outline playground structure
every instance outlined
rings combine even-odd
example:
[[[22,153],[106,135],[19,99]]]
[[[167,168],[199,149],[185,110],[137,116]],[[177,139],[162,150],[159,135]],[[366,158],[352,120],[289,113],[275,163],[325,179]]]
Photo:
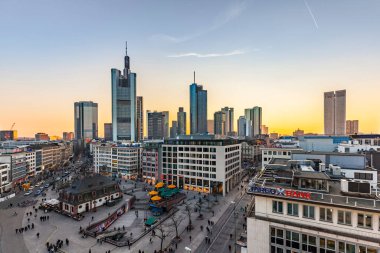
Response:
[[[149,195],[153,197],[151,197],[151,202],[149,206],[153,215],[155,216],[159,216],[163,214],[164,212],[168,212],[177,204],[186,199],[186,195],[180,192],[180,190],[174,185],[169,185],[166,187],[164,187],[164,183],[160,182],[156,184],[156,190],[149,192]]]

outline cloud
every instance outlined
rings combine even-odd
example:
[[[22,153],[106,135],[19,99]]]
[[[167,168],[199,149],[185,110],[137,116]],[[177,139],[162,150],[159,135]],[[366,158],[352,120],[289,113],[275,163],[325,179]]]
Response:
[[[191,57],[203,58],[222,57],[238,55],[242,55],[248,52],[244,51],[245,50],[234,50],[234,51],[223,53],[212,53],[204,54],[191,52],[189,53],[185,53],[172,55],[166,56],[172,58]]]
[[[180,36],[176,36],[165,34],[154,34],[151,38],[155,40],[161,40],[173,43],[178,43],[187,41],[198,37],[204,34],[208,33],[217,29],[221,27],[231,21],[240,16],[242,12],[246,9],[246,5],[245,1],[239,1],[231,5],[226,9],[222,12],[218,14],[211,24],[202,29],[189,34],[187,34]]]

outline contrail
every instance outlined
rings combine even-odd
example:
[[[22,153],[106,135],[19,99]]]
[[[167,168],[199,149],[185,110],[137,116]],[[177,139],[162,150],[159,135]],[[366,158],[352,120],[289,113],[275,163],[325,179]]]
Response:
[[[308,10],[310,15],[312,18],[316,28],[319,29],[319,27],[315,17],[312,12],[311,9],[308,4],[306,0],[304,0],[305,5]]]

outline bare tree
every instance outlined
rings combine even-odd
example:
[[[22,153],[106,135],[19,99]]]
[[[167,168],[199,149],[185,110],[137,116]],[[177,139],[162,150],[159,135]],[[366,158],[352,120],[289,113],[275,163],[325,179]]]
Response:
[[[173,226],[175,228],[176,238],[179,239],[180,237],[178,231],[179,226],[181,223],[181,222],[185,220],[185,217],[175,214],[174,214],[170,216],[170,221],[169,225]]]
[[[171,235],[171,231],[169,230],[161,224],[154,229],[154,236],[160,239],[160,252],[163,252],[163,244],[166,238],[170,236]]]
[[[202,203],[202,198],[199,198],[199,200],[196,204],[197,208],[199,212],[199,218],[203,217],[202,212],[201,214],[202,209],[203,201]]]
[[[192,229],[192,222],[191,215],[192,209],[191,205],[187,202],[185,204],[185,210],[187,214],[189,222],[188,221],[188,225],[189,229]]]

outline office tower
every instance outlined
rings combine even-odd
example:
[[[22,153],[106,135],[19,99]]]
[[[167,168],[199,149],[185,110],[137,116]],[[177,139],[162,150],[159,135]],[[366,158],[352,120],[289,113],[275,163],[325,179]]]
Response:
[[[124,58],[124,67],[123,74],[121,74],[121,71],[115,68],[111,69],[112,95],[112,113],[113,141],[123,140],[136,141],[138,137],[137,135],[136,96],[136,73],[132,73],[130,69],[130,60],[126,50],[126,54]]]
[[[347,135],[351,135],[358,134],[359,132],[359,120],[347,120],[346,123],[346,133]]]
[[[210,134],[214,134],[214,120],[207,120],[207,132]]]
[[[266,135],[270,134],[269,133],[269,127],[265,125],[262,125],[261,128],[261,134]]]
[[[0,141],[15,140],[17,139],[17,130],[4,130],[0,131]]]
[[[232,134],[234,131],[234,110],[233,108],[225,107],[220,110],[226,114],[225,127],[225,135],[232,135]]]
[[[143,102],[143,97],[138,95],[136,99],[137,103],[136,109],[137,113],[137,140],[139,141],[143,140],[144,136],[144,124],[143,117],[144,119]]]
[[[207,90],[203,90],[203,86],[195,84],[195,71],[194,73],[194,83],[190,85],[190,133],[192,134],[203,133],[207,133]]]
[[[172,121],[172,127],[170,129],[170,138],[176,138],[178,130],[178,125],[177,121]]]
[[[155,112],[147,111],[147,123],[148,139],[161,139],[165,138],[165,124],[166,120],[165,117],[166,117],[164,112],[160,112],[154,111]]]
[[[177,120],[178,124],[177,133],[179,135],[186,135],[186,112],[185,112],[183,107],[179,107],[179,111],[177,113]]]
[[[44,133],[36,133],[35,136],[35,140],[38,141],[50,141],[50,138],[48,134]]]
[[[104,139],[107,141],[111,141],[113,140],[112,127],[112,123],[104,123]]]
[[[74,139],[74,133],[72,132],[63,132],[63,140],[66,141],[70,141]]]
[[[338,91],[324,92],[324,131],[325,135],[343,135],[347,132],[345,131],[346,121],[346,90],[340,90]]]
[[[245,117],[247,121],[246,128],[246,136],[251,138],[261,134],[262,116],[262,108],[257,106],[255,106],[255,107],[247,109],[245,109]]]
[[[164,116],[164,136],[162,137],[166,138],[169,138],[170,133],[169,120],[169,111],[163,111],[162,113]]]
[[[237,122],[238,128],[238,136],[241,137],[245,137],[246,135],[247,122],[245,117],[244,116],[240,116]]]
[[[79,102],[75,102],[74,107],[74,121],[75,137],[78,141],[80,139],[83,140],[89,140],[98,138],[98,104],[91,101],[83,101]]]
[[[226,136],[226,127],[225,129],[226,123],[226,113],[223,111],[219,111],[214,113],[214,133],[215,135]]]

